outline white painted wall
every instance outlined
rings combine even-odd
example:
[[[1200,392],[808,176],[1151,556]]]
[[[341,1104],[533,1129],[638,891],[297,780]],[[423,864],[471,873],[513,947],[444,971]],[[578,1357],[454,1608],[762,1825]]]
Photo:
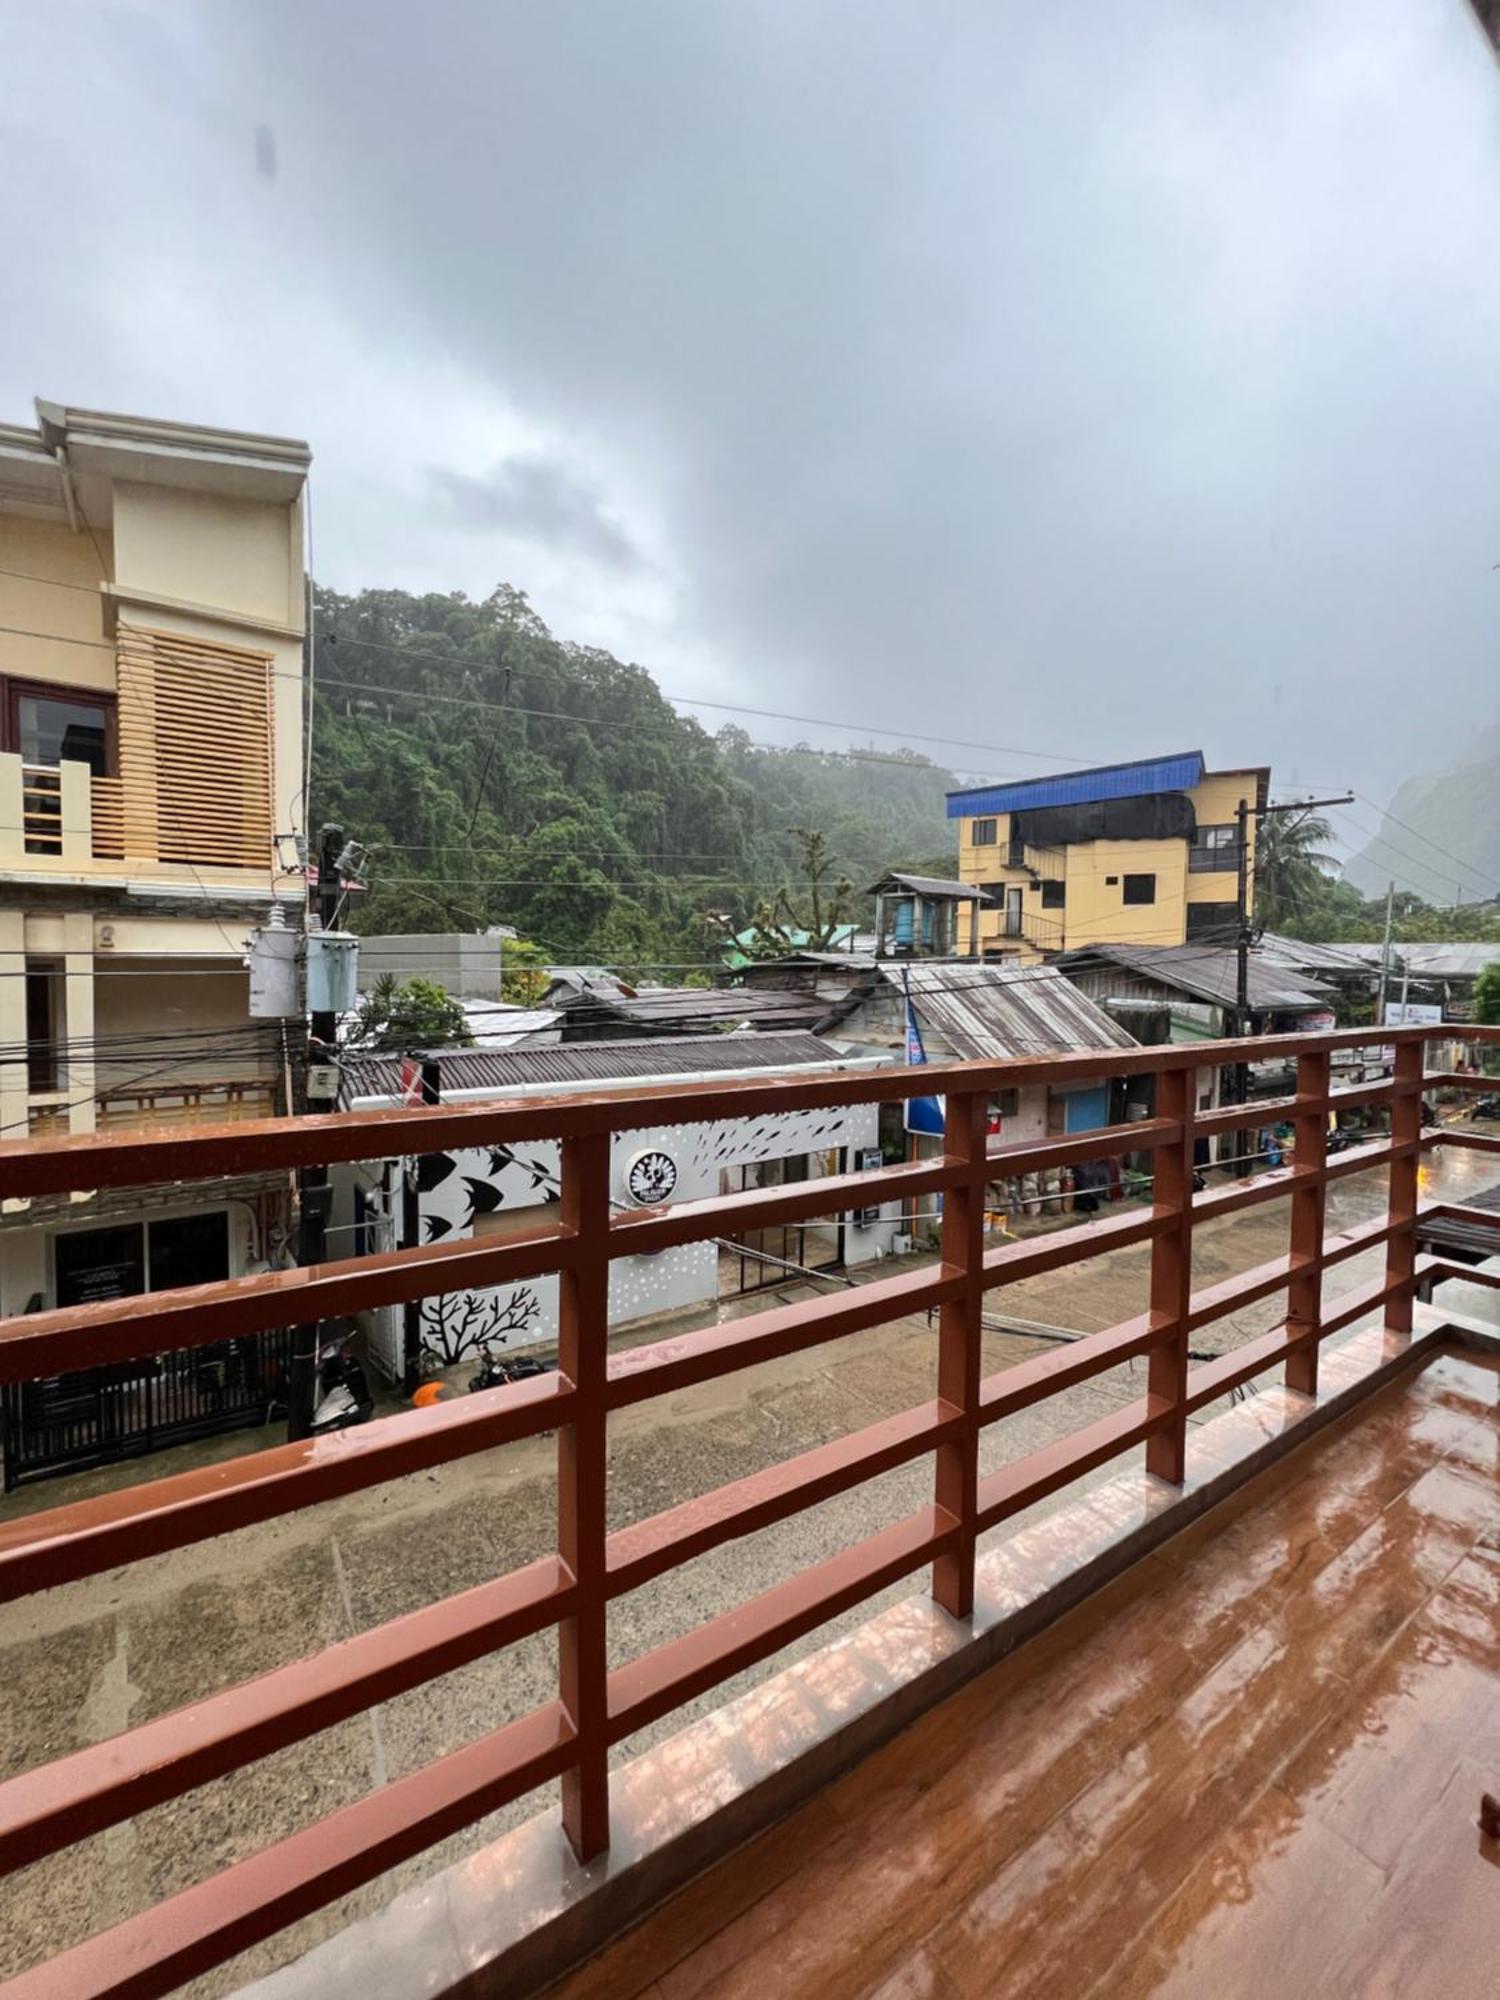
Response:
[[[872,1104],[723,1122],[663,1127],[616,1135],[612,1144],[611,1196],[621,1210],[635,1207],[625,1184],[629,1165],[642,1151],[667,1152],[678,1170],[671,1202],[717,1195],[727,1168],[835,1150],[856,1170],[861,1151],[878,1147],[878,1108]],[[424,1241],[451,1241],[473,1236],[475,1215],[539,1206],[556,1195],[560,1151],[555,1141],[429,1156],[426,1176],[441,1175],[420,1197]],[[439,1348],[468,1357],[480,1340],[499,1350],[546,1342],[556,1336],[558,1280],[551,1276],[528,1283],[422,1301],[422,1322],[440,1366]],[[615,1261],[610,1276],[610,1324],[617,1325],[714,1301],[718,1287],[717,1248],[710,1242]],[[899,1202],[883,1204],[881,1220],[867,1227],[850,1221],[845,1232],[845,1262],[859,1264],[886,1253],[899,1226]],[[334,1223],[350,1255],[353,1186],[378,1187],[379,1167],[334,1170],[339,1197]],[[376,1331],[375,1346],[399,1353],[398,1309],[389,1309],[392,1321]]]

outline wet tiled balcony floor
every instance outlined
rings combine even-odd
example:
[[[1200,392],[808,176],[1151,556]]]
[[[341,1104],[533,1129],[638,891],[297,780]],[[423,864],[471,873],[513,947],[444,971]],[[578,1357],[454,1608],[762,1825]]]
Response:
[[[1475,1824],[1481,1791],[1500,1788],[1500,1365],[1470,1353],[1441,1352],[1283,1460],[698,1881],[554,1990],[564,2000],[708,2000],[880,1996],[880,2000],[1157,1995],[1486,1996],[1500,1994],[1500,1849]]]

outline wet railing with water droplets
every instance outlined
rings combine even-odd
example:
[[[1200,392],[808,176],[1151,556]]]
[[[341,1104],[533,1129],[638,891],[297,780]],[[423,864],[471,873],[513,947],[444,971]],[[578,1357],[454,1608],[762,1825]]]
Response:
[[[557,1433],[557,1548],[540,1560],[0,1784],[0,1866],[15,1870],[549,1626],[560,1632],[556,1698],[15,1979],[12,1999],[162,1994],[550,1779],[561,1782],[565,1831],[581,1863],[608,1846],[610,1748],[908,1574],[930,1565],[934,1599],[957,1620],[971,1613],[979,1536],[1105,1462],[1138,1448],[1160,1479],[1182,1480],[1188,1417],[1273,1367],[1298,1391],[1316,1390],[1321,1342],[1372,1314],[1409,1333],[1418,1291],[1471,1269],[1418,1254],[1420,1161],[1426,1146],[1457,1143],[1500,1152],[1500,1139],[1469,1128],[1423,1133],[1423,1091],[1494,1088],[1476,1073],[1424,1078],[1424,1030],[1372,1030],[876,1071],[250,1122],[213,1129],[0,1145],[0,1199],[18,1200],[543,1140],[560,1145],[562,1197],[556,1219],[506,1239],[450,1241],[180,1290],[45,1311],[0,1323],[0,1381],[26,1381],[458,1291],[559,1275],[556,1367],[510,1385],[0,1523],[0,1595],[9,1601],[532,1436]],[[938,1316],[933,1398],[613,1533],[607,1527],[606,1424],[614,1411],[922,1312]],[[611,1354],[607,1340],[610,1269],[616,1260],[885,1203],[941,1196],[940,1255],[930,1265]],[[644,1129],[933,1095],[947,1104],[941,1157],[621,1214],[610,1201],[611,1141]],[[933,1466],[930,1503],[648,1654],[610,1669],[606,1641],[611,1602],[691,1560],[924,1457]],[[1141,1315],[985,1376],[981,1309],[992,1291],[1130,1245],[1149,1246],[1149,1301]],[[991,1182],[1094,1160],[1152,1154],[1151,1204],[992,1248],[984,1240]],[[1133,1078],[1155,1078],[1152,1116],[1080,1134],[996,1145],[988,1133],[997,1092]],[[979,1468],[981,1430],[1133,1359],[1145,1362],[1144,1395],[987,1475]],[[1192,1288],[1193,1231],[1201,1222],[1285,1198],[1292,1208],[1287,1253],[1204,1290]],[[1291,1122],[1295,1144],[1284,1168],[1194,1192],[1197,1141],[1275,1118]],[[1196,1111],[1198,1071],[1268,1057],[1295,1060],[1295,1092],[1271,1103]],[[1285,1292],[1286,1316],[1269,1332],[1194,1366],[1191,1337],[1208,1322]],[[1379,1168],[1390,1176],[1384,1213],[1330,1238],[1324,1208],[1331,1182]],[[1335,1053],[1394,1044],[1394,1074],[1346,1089],[1332,1084]],[[1330,1114],[1388,1106],[1390,1131],[1329,1156]],[[1327,1274],[1364,1251],[1383,1252],[1378,1277],[1327,1299]],[[1482,1210],[1439,1205],[1426,1213],[1498,1222]],[[1500,1029],[1463,1029],[1464,1040],[1494,1046]]]

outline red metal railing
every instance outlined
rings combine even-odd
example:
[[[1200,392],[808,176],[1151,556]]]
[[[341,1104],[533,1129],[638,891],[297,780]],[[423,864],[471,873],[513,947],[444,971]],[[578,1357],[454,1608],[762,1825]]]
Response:
[[[1500,1146],[1482,1133],[1421,1134],[1423,1087],[1485,1088],[1478,1076],[1423,1078],[1423,1030],[1377,1030],[878,1072],[240,1124],[213,1131],[0,1145],[0,1199],[551,1138],[561,1143],[561,1220],[502,1242],[458,1241],[0,1322],[0,1380],[24,1380],[453,1290],[561,1274],[557,1368],[536,1379],[0,1524],[0,1600],[84,1577],[527,1436],[558,1434],[558,1550],[544,1559],[0,1784],[0,1868],[16,1869],[550,1625],[560,1629],[558,1698],[15,1979],[11,2000],[161,1994],[534,1787],[560,1777],[566,1833],[584,1861],[609,1842],[607,1754],[615,1743],[928,1563],[937,1602],[959,1619],[972,1609],[977,1536],[1084,1473],[1143,1442],[1152,1473],[1181,1481],[1188,1415],[1280,1362],[1293,1389],[1315,1390],[1321,1340],[1373,1312],[1409,1332],[1417,1288],[1470,1270],[1416,1255],[1419,1156],[1425,1143]],[[939,1315],[934,1399],[611,1534],[606,1527],[606,1421],[614,1410],[933,1308]],[[612,1259],[934,1192],[944,1195],[940,1257],[933,1266],[615,1354],[607,1353],[608,1274]],[[893,1099],[944,1091],[947,1135],[942,1158],[625,1215],[608,1198],[611,1136],[639,1128]],[[925,1455],[935,1462],[932,1503],[682,1637],[611,1671],[605,1645],[610,1601],[694,1558]],[[1147,1312],[985,1379],[981,1372],[981,1308],[987,1291],[1143,1242],[1152,1245]],[[986,1183],[1096,1157],[1154,1154],[1152,1207],[986,1250]],[[1296,1093],[1251,1115],[1291,1117],[1297,1138],[1291,1166],[1193,1195],[1194,1141],[1248,1123],[1244,1107],[1194,1114],[1196,1070],[1267,1055],[1296,1057]],[[986,1114],[994,1091],[1148,1073],[1158,1078],[1154,1117],[1081,1135],[991,1147]],[[1134,1357],[1147,1357],[1146,1394],[1136,1402],[981,1478],[980,1429]],[[1289,1253],[1224,1283],[1192,1291],[1192,1234],[1197,1222],[1290,1196]],[[1286,1290],[1284,1323],[1216,1360],[1190,1367],[1190,1335],[1210,1320]],[[1380,1166],[1390,1172],[1387,1215],[1330,1239],[1323,1232],[1327,1184]],[[1323,1145],[1330,1111],[1389,1103],[1391,1134],[1328,1159]],[[1398,1045],[1394,1077],[1352,1089],[1331,1088],[1330,1054],[1377,1041]],[[1385,1247],[1382,1277],[1327,1303],[1323,1275],[1362,1251]]]

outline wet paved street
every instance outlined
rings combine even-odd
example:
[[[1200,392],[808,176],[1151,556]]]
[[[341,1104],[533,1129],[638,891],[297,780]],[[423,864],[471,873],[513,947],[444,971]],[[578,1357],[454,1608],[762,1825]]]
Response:
[[[0,1614],[0,1740],[7,1770],[23,1770],[530,1560],[554,1546],[553,1446],[537,1440],[13,1605]],[[34,1867],[0,1890],[0,1970],[6,1973],[103,1927],[552,1696],[556,1641],[547,1634],[454,1674]],[[611,1424],[611,1518],[618,1527],[933,1395],[936,1337],[924,1322],[908,1320],[623,1413]],[[931,1470],[924,1462],[888,1475],[807,1515],[735,1544],[617,1602],[610,1615],[614,1660],[632,1658],[929,1498]],[[991,1295],[994,1311],[1086,1332],[1111,1324],[1144,1308],[1149,1251],[1137,1248]],[[1124,1367],[993,1428],[985,1437],[985,1468],[1016,1457],[1142,1393],[1144,1365]],[[536,1809],[535,1799],[481,1824],[199,1985],[216,1994],[299,1950],[352,1914]],[[1194,1280],[1200,1286],[1284,1252],[1287,1210],[1281,1202],[1199,1229]],[[1330,1230],[1382,1211],[1385,1183],[1377,1173],[1330,1190]],[[1277,1299],[1195,1335],[1203,1349],[1234,1345],[1277,1322]],[[1429,1192],[1461,1192],[1494,1179],[1492,1161],[1453,1153]],[[141,1473],[138,1467],[38,1489],[23,1504],[50,1504]],[[987,1372],[1041,1351],[1023,1335],[987,1334]],[[1329,1288],[1352,1289],[1379,1269],[1379,1252],[1341,1266]],[[743,1683],[733,1682],[697,1705],[711,1709]],[[670,1735],[694,1710],[684,1710],[651,1733]],[[162,1454],[152,1471],[178,1470],[182,1455]],[[244,1438],[212,1448],[227,1457]]]

